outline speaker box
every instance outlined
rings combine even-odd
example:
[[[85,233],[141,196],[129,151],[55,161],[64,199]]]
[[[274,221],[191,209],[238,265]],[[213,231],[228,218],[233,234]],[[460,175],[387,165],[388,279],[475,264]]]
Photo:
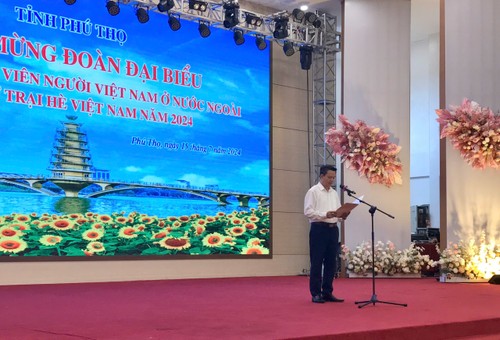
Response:
[[[493,284],[500,284],[500,275],[493,275],[488,282],[488,283]]]

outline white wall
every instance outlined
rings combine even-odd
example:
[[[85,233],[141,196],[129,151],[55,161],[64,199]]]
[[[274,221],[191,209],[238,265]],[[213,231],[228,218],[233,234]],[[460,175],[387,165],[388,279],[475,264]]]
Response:
[[[380,184],[369,184],[365,178],[360,178],[354,170],[345,170],[345,182],[360,194],[364,194],[364,200],[396,217],[392,219],[379,212],[374,215],[375,233],[375,241],[392,241],[399,247],[407,247],[410,242],[410,141],[409,137],[410,115],[410,0],[345,0],[344,63],[344,114],[352,121],[359,119],[364,120],[367,124],[380,127],[390,134],[390,141],[403,147],[399,156],[403,164],[403,184],[388,188]],[[367,206],[360,206],[353,211],[346,223],[345,236],[346,246],[353,247],[371,239],[371,217]]]
[[[446,105],[459,105],[464,97],[468,98],[493,109],[497,114],[500,109],[500,65],[498,61],[500,48],[500,0],[445,0],[445,11],[446,95]],[[482,231],[486,231],[499,242],[500,238],[500,170],[489,169],[483,170],[474,169],[461,158],[458,151],[447,140],[446,155],[447,170],[446,174],[447,198],[447,227],[448,241],[468,240]]]
[[[412,0],[411,5],[411,73],[410,146],[410,175],[411,191],[410,205],[416,205],[429,204],[431,227],[439,227],[440,221],[439,170],[440,161],[439,148],[439,125],[436,120],[435,108],[439,108],[439,0]]]

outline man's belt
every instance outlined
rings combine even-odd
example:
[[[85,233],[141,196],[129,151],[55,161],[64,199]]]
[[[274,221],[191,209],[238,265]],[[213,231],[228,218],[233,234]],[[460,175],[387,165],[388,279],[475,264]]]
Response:
[[[311,226],[329,227],[331,228],[332,227],[337,227],[337,223],[321,222],[311,222]]]

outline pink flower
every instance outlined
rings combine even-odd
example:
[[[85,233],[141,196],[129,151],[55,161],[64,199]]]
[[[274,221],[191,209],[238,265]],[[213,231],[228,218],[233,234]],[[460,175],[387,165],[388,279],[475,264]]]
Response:
[[[460,106],[451,106],[450,110],[444,109],[437,109],[436,113],[438,116],[437,121],[442,125],[441,134],[441,138],[448,137],[454,148],[458,150],[463,159],[474,168],[483,169],[489,167],[496,169],[500,167],[500,116],[494,114],[491,109],[482,107],[477,103],[465,98]]]
[[[347,167],[356,170],[360,176],[365,176],[370,183],[377,183],[384,184],[389,187],[395,183],[402,184],[401,174],[402,166],[397,156],[401,149],[401,147],[389,142],[389,135],[385,133],[379,128],[368,126],[364,121],[358,120],[352,125],[343,114],[338,117],[342,125],[342,129],[331,128],[326,133],[326,142],[331,148],[333,152],[340,155],[342,163],[347,161]]]

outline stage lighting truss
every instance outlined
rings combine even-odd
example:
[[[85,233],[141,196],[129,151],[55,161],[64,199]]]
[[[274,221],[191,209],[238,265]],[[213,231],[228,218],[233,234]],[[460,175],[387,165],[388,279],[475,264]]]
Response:
[[[324,26],[322,22],[325,15],[311,12],[301,13],[295,10],[295,14],[284,11],[265,15],[246,10],[234,0],[210,1],[188,0],[119,0],[120,5],[126,5],[139,6],[166,15],[174,14],[180,19],[197,22],[201,21],[210,26],[230,30],[240,29],[245,35],[259,37],[271,41],[275,40],[282,44],[286,41],[297,47],[305,45],[314,47],[318,51],[327,50],[340,51],[340,33],[334,31],[336,44],[325,43],[331,39],[325,39],[325,34],[333,34],[329,32],[323,32]],[[274,36],[276,22],[277,18],[288,18],[287,28],[288,36],[282,38]],[[166,4],[170,9],[164,12],[160,11],[159,4]]]

